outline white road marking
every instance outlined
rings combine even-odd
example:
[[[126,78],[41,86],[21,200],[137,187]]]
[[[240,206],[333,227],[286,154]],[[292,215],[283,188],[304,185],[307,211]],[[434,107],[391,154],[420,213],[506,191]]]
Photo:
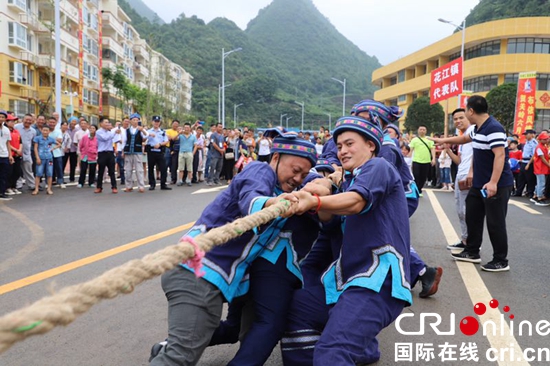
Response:
[[[509,200],[509,204],[513,205],[531,214],[537,215],[541,215],[542,213],[533,209],[528,206],[530,206],[528,203],[520,202],[513,200]]]
[[[479,317],[481,323],[492,321],[500,328],[502,314],[500,309],[492,309],[488,306],[490,301],[494,298],[485,285],[475,264],[462,262],[455,261],[468,292],[473,305],[480,303],[487,305],[487,312]],[[499,350],[513,347],[515,355],[519,356],[523,355],[523,351],[514,336],[510,334],[508,323],[504,320],[502,328],[497,331],[495,336],[492,332],[491,326],[487,327],[487,338],[492,348]],[[457,242],[459,238],[444,210],[433,192],[429,190],[425,190],[428,197],[440,224],[442,230],[449,245]],[[516,361],[508,361],[498,360],[499,366],[520,366],[531,365],[526,361]],[[474,315],[473,308],[472,309],[472,315]],[[479,330],[482,331],[481,325]],[[498,272],[494,275],[498,276]]]
[[[226,186],[222,186],[210,188],[204,188],[193,192],[192,194],[199,194],[217,192],[222,191],[228,187],[228,185],[224,185]]]

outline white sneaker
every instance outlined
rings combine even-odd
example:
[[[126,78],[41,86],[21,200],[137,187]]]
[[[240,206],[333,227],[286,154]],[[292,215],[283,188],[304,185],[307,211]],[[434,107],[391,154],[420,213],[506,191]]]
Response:
[[[6,189],[5,193],[6,195],[10,196],[15,194],[11,188],[7,188],[9,189]]]
[[[13,194],[19,195],[23,193],[17,189],[13,189],[11,190],[15,193]]]
[[[60,188],[62,189],[66,189],[66,185],[64,184],[60,184]]]

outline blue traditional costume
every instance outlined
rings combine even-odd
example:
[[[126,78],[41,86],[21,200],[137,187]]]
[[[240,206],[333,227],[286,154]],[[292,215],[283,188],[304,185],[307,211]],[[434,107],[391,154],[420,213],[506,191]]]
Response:
[[[235,297],[245,294],[250,288],[254,289],[254,282],[249,280],[250,265],[255,263],[269,244],[278,239],[287,219],[277,218],[270,224],[245,233],[241,236],[213,249],[207,253],[203,259],[204,276],[197,280],[190,267],[184,264],[162,276],[162,285],[168,301],[169,309],[168,313],[169,333],[166,345],[152,349],[151,365],[195,365],[208,345],[214,331],[218,327],[224,301],[231,302]],[[279,187],[277,172],[278,167],[274,170],[270,165],[254,161],[235,177],[228,189],[222,192],[212,203],[207,206],[193,228],[186,234],[192,238],[213,228],[222,226],[239,218],[260,211],[269,199],[282,193]],[[297,156],[307,159],[313,167],[316,161],[315,149],[312,144],[288,135],[275,138],[273,152]],[[282,264],[287,265],[286,259]]]
[[[351,114],[356,116],[363,112],[369,113],[369,119],[379,125],[384,131],[384,138],[380,152],[378,156],[385,159],[393,165],[399,172],[402,182],[407,200],[409,218],[412,216],[418,207],[419,192],[413,177],[395,140],[390,137],[388,130],[393,128],[399,136],[399,129],[393,123],[398,121],[403,116],[404,112],[401,108],[394,106],[389,107],[379,102],[367,99],[360,102],[352,107]],[[428,297],[432,295],[437,291],[437,287],[442,274],[442,269],[439,267],[428,267],[411,244],[411,264],[410,268],[411,284],[413,288],[418,281],[422,279],[422,285],[423,289],[420,293],[420,297]]]
[[[286,332],[282,342],[283,360],[285,365],[352,365],[377,361],[380,356],[376,335],[395,320],[405,306],[412,303],[409,274],[409,226],[407,214],[403,209],[406,203],[401,180],[396,170],[384,159],[372,158],[362,166],[355,169],[343,184],[342,191],[358,193],[367,202],[362,213],[342,217],[340,231],[341,243],[332,242],[331,237],[326,236],[319,239],[310,255],[318,248],[319,240],[323,239],[322,247],[334,256],[338,250],[337,258],[322,275],[322,283],[296,291],[289,315]],[[341,132],[350,131],[357,132],[375,144],[377,154],[381,148],[383,133],[377,125],[355,117],[344,117],[339,120],[334,131],[335,142]]]

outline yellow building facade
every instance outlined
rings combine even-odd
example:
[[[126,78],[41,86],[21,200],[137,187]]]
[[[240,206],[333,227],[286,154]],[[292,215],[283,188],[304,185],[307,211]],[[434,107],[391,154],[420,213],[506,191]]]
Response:
[[[492,89],[506,82],[517,82],[519,72],[537,71],[537,87],[536,100],[537,118],[534,127],[539,131],[550,127],[550,17],[532,17],[530,18],[516,18],[487,22],[466,28],[465,38],[464,85],[463,90],[471,91],[475,94],[484,96]],[[406,110],[416,98],[430,95],[430,72],[459,57],[462,43],[462,32],[457,32],[450,36],[374,71],[371,82],[381,88],[374,93],[374,98],[389,105],[398,105]],[[449,115],[458,105],[458,96],[440,103]],[[405,114],[401,124],[407,119]]]

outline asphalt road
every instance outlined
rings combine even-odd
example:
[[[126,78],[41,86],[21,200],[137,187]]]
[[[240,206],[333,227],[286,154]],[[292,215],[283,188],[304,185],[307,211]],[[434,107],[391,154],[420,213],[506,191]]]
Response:
[[[445,269],[439,293],[427,300],[418,299],[419,285],[414,290],[414,304],[403,312],[413,314],[415,318],[406,318],[400,323],[404,331],[419,331],[421,313],[438,313],[442,320],[438,330],[449,331],[452,327],[451,318],[454,313],[455,336],[438,335],[427,325],[424,335],[401,335],[394,324],[385,329],[379,338],[382,357],[378,365],[408,364],[459,365],[494,365],[486,358],[486,351],[493,346],[497,350],[517,344],[521,349],[536,348],[550,348],[550,336],[541,336],[536,333],[535,323],[544,320],[550,321],[550,290],[548,273],[550,208],[536,207],[524,199],[515,199],[509,207],[508,221],[510,273],[482,273],[477,265],[468,264],[459,268],[444,247],[459,230],[452,193],[432,190],[433,195],[426,192],[419,209],[411,220],[412,243],[429,265],[440,265]],[[111,268],[175,243],[185,230],[184,224],[193,222],[217,193],[190,194],[207,186],[177,187],[167,192],[126,193],[94,195],[91,189],[70,187],[64,191],[56,189],[54,196],[24,194],[0,205],[0,315],[27,305],[63,287],[88,280]],[[81,365],[90,366],[146,365],[151,345],[166,337],[166,302],[160,286],[160,278],[156,278],[137,287],[133,293],[100,303],[67,327],[58,328],[45,335],[33,337],[17,344],[0,356],[0,365],[19,366]],[[484,300],[495,298],[501,303],[498,309],[491,309],[487,301],[487,319],[497,319],[501,315],[515,314],[514,338],[507,335],[485,336],[480,332],[470,338],[459,331],[459,321],[466,316],[474,316],[473,306],[479,298]],[[224,365],[230,360],[239,345],[208,348],[198,365]],[[475,343],[478,351],[479,362],[460,360],[460,346],[464,343]],[[432,343],[433,357],[430,361],[415,359],[417,347],[429,348]],[[103,258],[96,254],[133,243],[134,248]],[[533,335],[518,334],[518,325],[522,320],[533,323]],[[492,252],[488,236],[483,245],[482,260],[490,261]],[[278,348],[273,353],[267,365],[282,365]],[[446,354],[457,361],[442,362],[442,348],[447,341],[449,347]],[[398,346],[402,350],[412,346],[412,361],[408,360],[406,351],[395,353]],[[517,364],[521,351],[517,348],[513,357],[514,363],[499,362],[500,365]],[[34,276],[30,285],[19,280]],[[549,364],[549,362],[530,362],[531,366]],[[82,259],[70,268],[62,266]],[[506,304],[511,309],[507,314],[502,309]],[[448,217],[452,227],[444,226]]]

